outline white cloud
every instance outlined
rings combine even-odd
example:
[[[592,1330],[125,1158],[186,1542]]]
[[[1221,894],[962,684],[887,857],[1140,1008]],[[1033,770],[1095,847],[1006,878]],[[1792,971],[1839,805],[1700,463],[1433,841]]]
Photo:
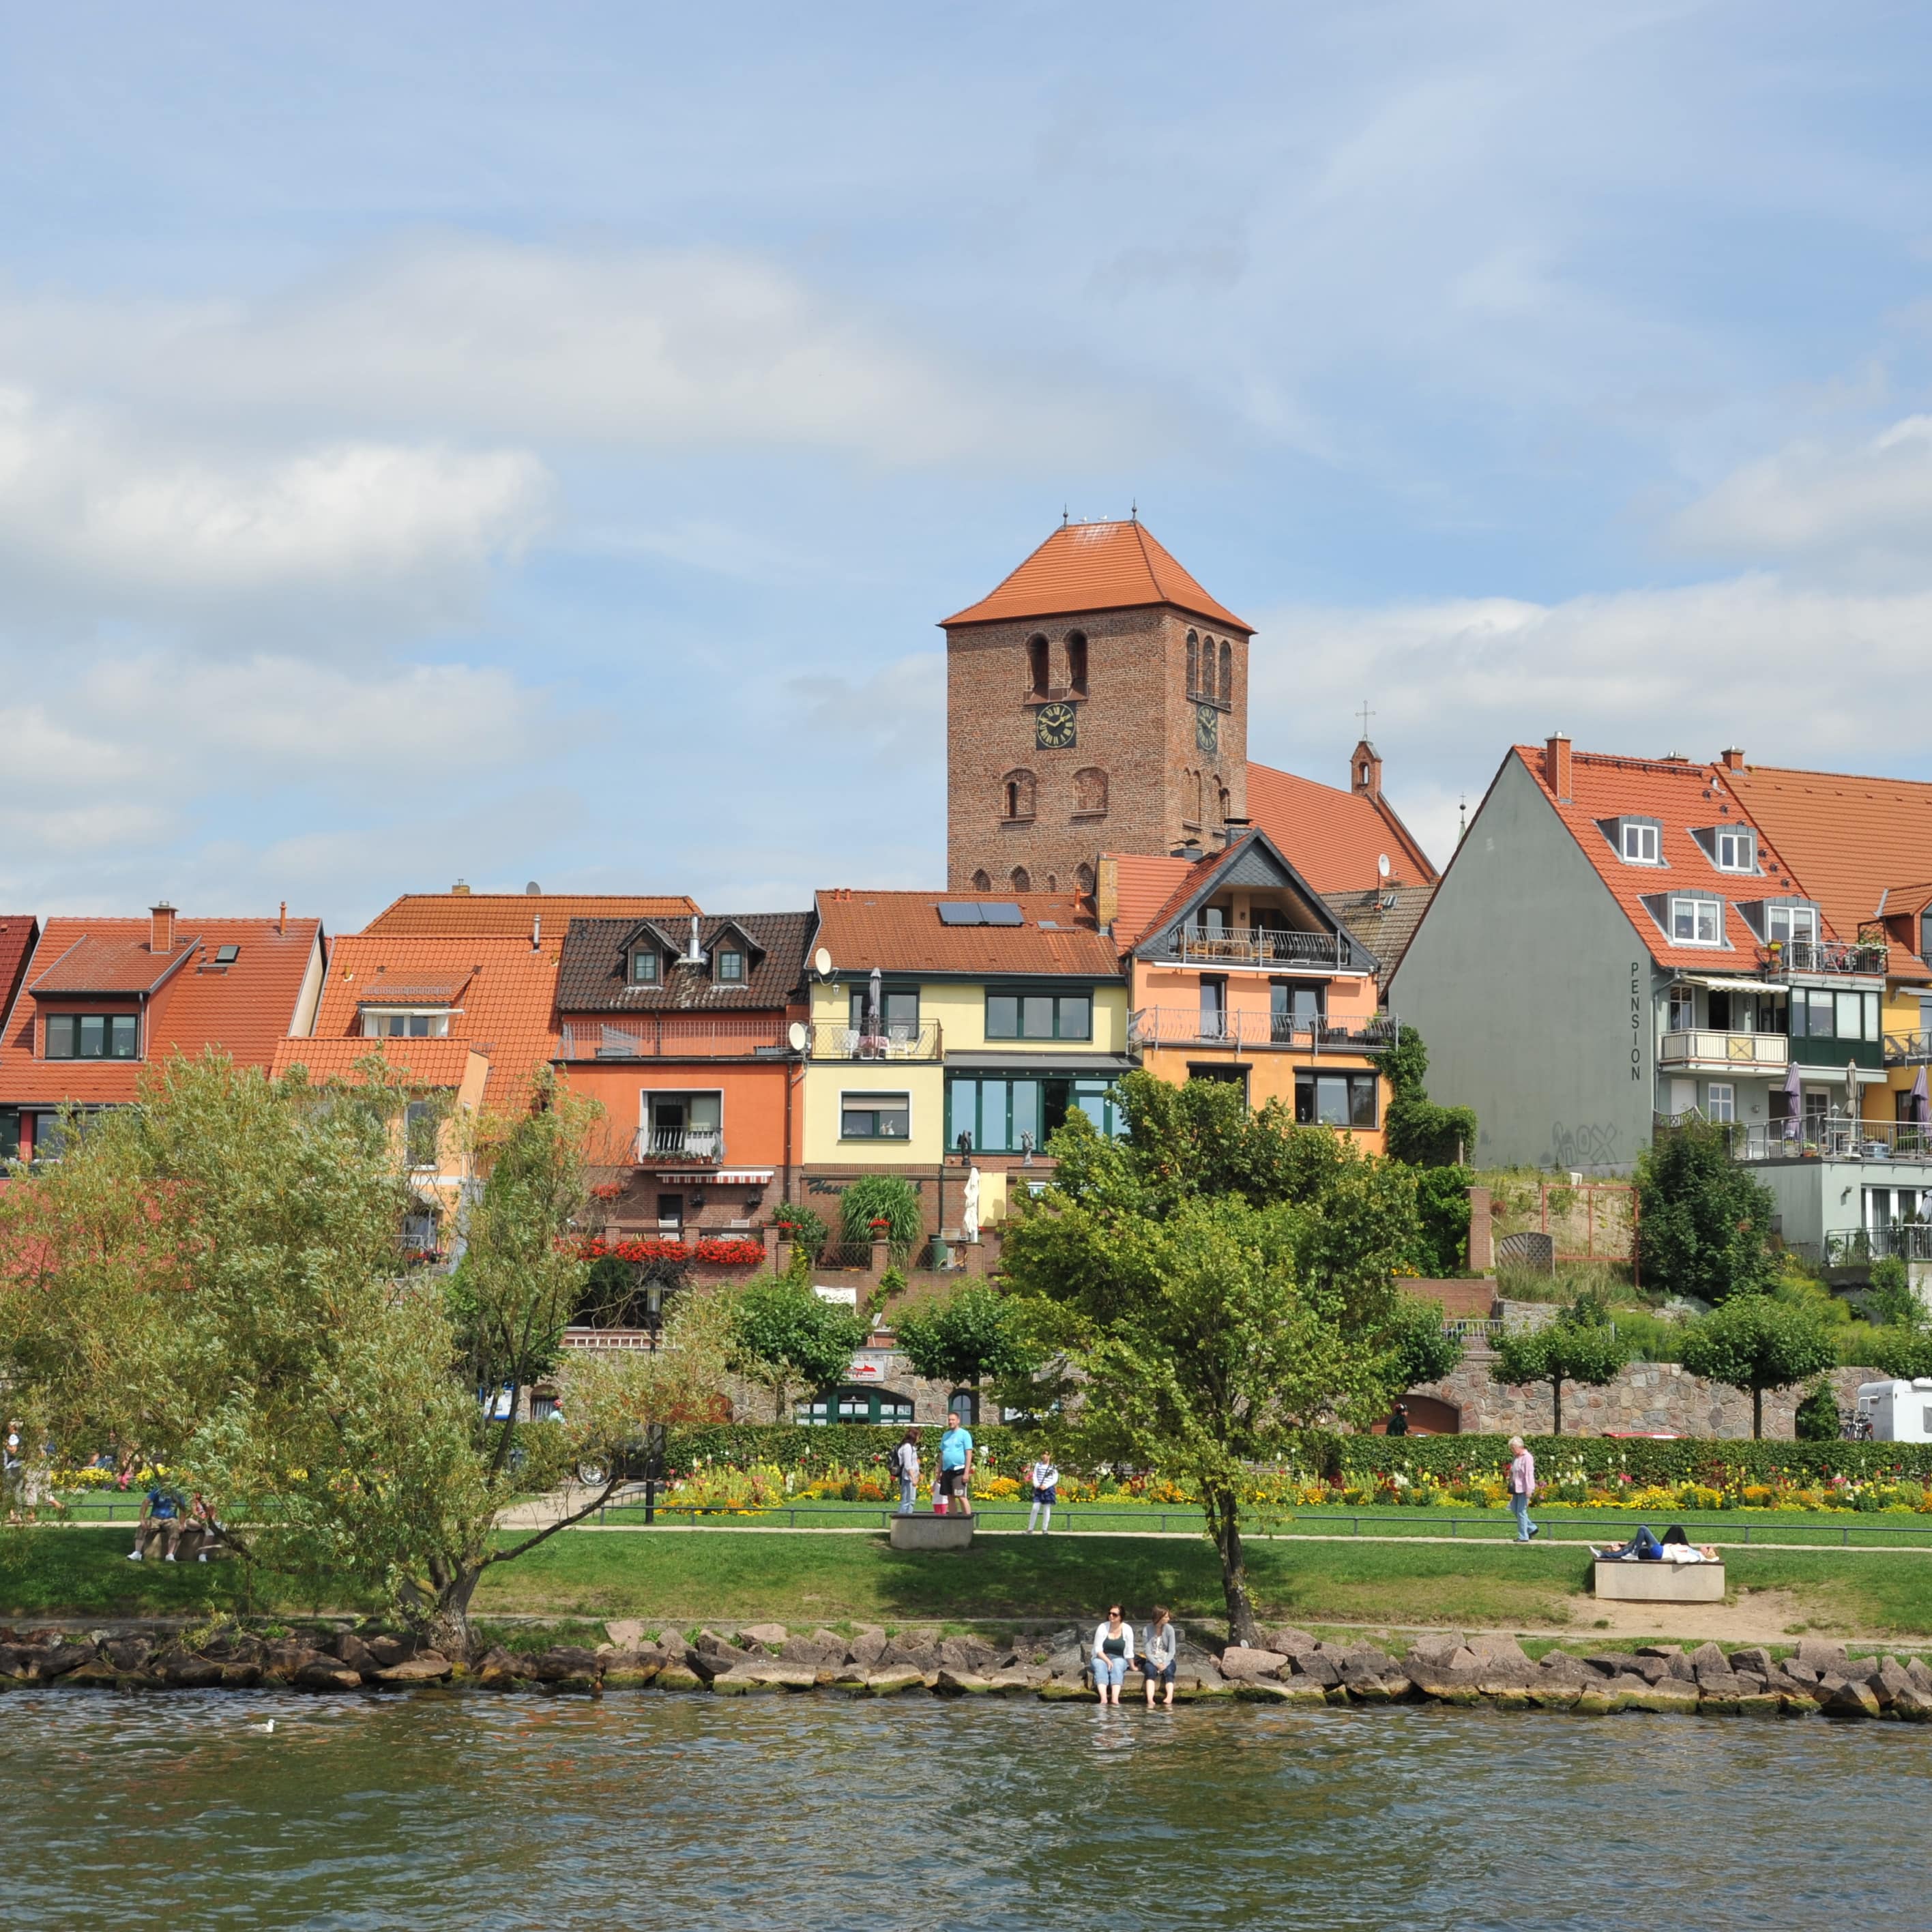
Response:
[[[1676,518],[1673,533],[1681,544],[1704,551],[1846,569],[1866,576],[1923,580],[1932,569],[1932,416],[1914,415],[1855,446],[1803,440],[1738,469]]]
[[[922,346],[882,318],[880,302],[824,294],[758,256],[717,249],[573,249],[460,236],[416,236],[262,304],[125,306],[21,297],[0,304],[0,366],[40,373],[46,380],[98,384],[149,410],[282,424],[350,422],[363,428],[663,448],[801,446],[849,452],[886,464],[939,463],[1083,442],[1089,457],[1120,451],[1130,439],[1126,416],[1087,394],[998,374],[967,354]]]
[[[856,680],[829,674],[801,675],[786,681],[787,697],[799,708],[799,723],[815,746],[822,748],[836,746],[861,754],[883,770],[901,771],[943,758],[946,725],[946,668],[942,652],[911,653],[884,666],[868,677]]]
[[[1676,588],[1579,597],[1550,604],[1504,598],[1447,600],[1371,609],[1280,608],[1262,616],[1251,673],[1250,751],[1258,759],[1340,784],[1359,725],[1351,713],[1366,698],[1390,799],[1439,864],[1453,845],[1459,794],[1474,808],[1508,746],[1566,730],[1580,748],[1652,757],[1674,752],[1706,758],[1734,744],[1763,762],[1912,775],[1916,742],[1899,734],[1896,708],[1874,700],[1874,692],[1914,691],[1922,680],[1932,622],[1932,592],[1853,594],[1792,586],[1768,574],[1750,574]]]
[[[388,610],[422,622],[444,620],[469,607],[492,559],[517,550],[538,528],[550,496],[548,473],[530,454],[344,441],[261,458],[158,444],[88,414],[50,409],[24,391],[0,392],[0,581],[10,590],[16,622],[23,601],[74,609],[128,609],[148,620],[220,605],[274,604],[280,619],[299,628],[320,608]]]

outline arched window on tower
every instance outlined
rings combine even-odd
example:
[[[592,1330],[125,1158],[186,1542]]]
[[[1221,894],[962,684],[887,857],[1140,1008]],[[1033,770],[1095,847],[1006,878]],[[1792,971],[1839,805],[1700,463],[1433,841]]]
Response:
[[[1087,694],[1088,676],[1088,644],[1084,633],[1077,630],[1069,633],[1066,640],[1069,688],[1072,693],[1084,696]]]
[[[1002,815],[1008,820],[1031,819],[1035,814],[1035,782],[1034,774],[1023,769],[1009,772],[1003,779],[1001,794]]]
[[[1216,696],[1215,662],[1215,641],[1210,638],[1203,638],[1202,644],[1200,658],[1200,677],[1198,695],[1211,701]]]
[[[1219,783],[1217,774],[1216,787],[1216,801],[1218,807],[1218,824],[1226,826],[1232,802],[1230,791],[1226,785]]]
[[[992,880],[988,872],[983,868],[976,871],[972,878],[972,888],[976,892],[984,893],[990,892],[992,889]]]
[[[1201,772],[1197,769],[1186,774],[1184,781],[1184,801],[1188,823],[1198,828],[1202,820],[1202,782]]]
[[[1092,866],[1083,862],[1077,867],[1076,874],[1076,890],[1082,896],[1091,896],[1095,889],[1095,874]]]
[[[1032,890],[1030,875],[1024,866],[1016,866],[1011,872],[1010,882],[1012,890],[1017,893],[1027,893]]]
[[[1232,699],[1232,656],[1231,644],[1224,639],[1219,646],[1220,671],[1218,682],[1219,695],[1223,702],[1231,703]]]
[[[1030,690],[1035,696],[1044,696],[1048,691],[1049,681],[1048,640],[1044,635],[1037,634],[1029,640],[1027,646]]]
[[[1045,890],[1050,893],[1058,893],[1059,884],[1057,874],[1050,872],[1046,877]]]
[[[1108,779],[1106,772],[1100,768],[1089,767],[1077,771],[1074,778],[1074,809],[1077,814],[1102,815],[1108,811]]]
[[[1199,645],[1197,633],[1190,629],[1186,634],[1186,691],[1190,698],[1197,695],[1199,688]]]

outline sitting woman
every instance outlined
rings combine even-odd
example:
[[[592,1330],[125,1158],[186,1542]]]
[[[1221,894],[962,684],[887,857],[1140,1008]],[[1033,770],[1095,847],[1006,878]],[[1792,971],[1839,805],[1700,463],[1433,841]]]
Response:
[[[1133,1628],[1124,1622],[1120,1606],[1111,1606],[1106,1621],[1097,1626],[1094,1637],[1090,1662],[1095,1684],[1102,1704],[1119,1705],[1120,1687],[1135,1656]]]

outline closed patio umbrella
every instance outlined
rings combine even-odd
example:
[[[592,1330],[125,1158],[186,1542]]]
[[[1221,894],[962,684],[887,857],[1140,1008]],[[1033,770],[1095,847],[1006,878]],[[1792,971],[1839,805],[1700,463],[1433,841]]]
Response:
[[[1928,1096],[1927,1070],[1922,1064],[1919,1068],[1909,1096],[1912,1106],[1912,1118],[1917,1124],[1924,1126],[1932,1117],[1932,1097]]]
[[[1802,1107],[1802,1090],[1798,1065],[1794,1061],[1789,1064],[1783,1090],[1786,1099],[1786,1108],[1784,1131],[1784,1137],[1788,1139],[1797,1138],[1801,1130]]]

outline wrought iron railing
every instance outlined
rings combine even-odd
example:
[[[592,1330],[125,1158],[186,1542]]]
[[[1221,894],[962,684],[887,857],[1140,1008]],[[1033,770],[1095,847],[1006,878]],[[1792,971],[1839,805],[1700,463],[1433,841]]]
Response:
[[[1654,1114],[1654,1130],[1665,1132],[1695,1124],[1716,1128],[1722,1134],[1732,1158],[1741,1162],[1778,1161],[1808,1158],[1842,1160],[1912,1160],[1932,1164],[1932,1126],[1911,1123],[1869,1120],[1834,1114],[1811,1114],[1760,1124],[1708,1121],[1699,1109]]]
[[[1216,1012],[1191,1007],[1151,1006],[1136,1010],[1130,1016],[1129,1047],[1218,1046],[1239,1049],[1265,1048],[1359,1054],[1394,1045],[1400,1024],[1395,1016],[1383,1014],[1354,1024],[1279,1013],[1233,1010]]]
[[[1932,1222],[1890,1222],[1872,1227],[1828,1232],[1824,1238],[1825,1259],[1828,1264],[1844,1266],[1857,1265],[1889,1257],[1909,1262],[1932,1262]]]
[[[1884,944],[1867,940],[1852,942],[1821,940],[1795,940],[1770,944],[1759,949],[1758,958],[1761,976],[1771,979],[1814,974],[1882,975],[1887,969],[1888,949]]]
[[[854,1025],[820,1022],[810,1027],[809,1054],[812,1059],[867,1061],[932,1060],[942,1058],[942,1032],[939,1022],[921,1023],[888,1022]]]
[[[1168,956],[1183,962],[1241,964],[1346,968],[1352,963],[1350,943],[1345,934],[1303,932],[1270,928],[1228,928],[1193,926],[1176,928],[1162,950]]]

